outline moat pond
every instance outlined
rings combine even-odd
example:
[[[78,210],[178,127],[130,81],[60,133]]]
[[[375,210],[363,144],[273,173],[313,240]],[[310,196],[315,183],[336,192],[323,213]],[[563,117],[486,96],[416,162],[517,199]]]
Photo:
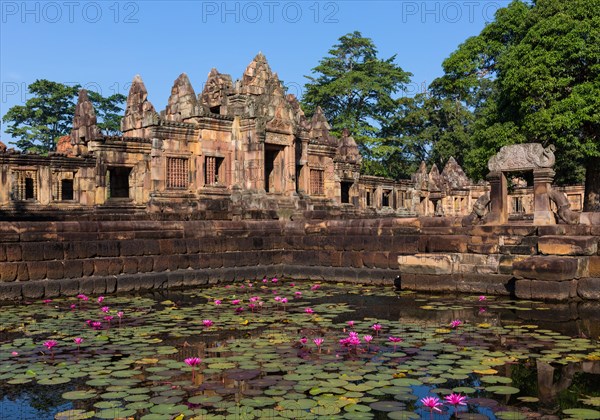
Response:
[[[470,295],[423,295],[378,287],[329,283],[319,284],[270,279],[252,283],[248,282],[183,291],[121,296],[83,296],[0,306],[0,419],[32,419],[137,418],[146,419],[244,419],[248,418],[445,419],[600,418],[600,306],[590,303],[555,304]]]

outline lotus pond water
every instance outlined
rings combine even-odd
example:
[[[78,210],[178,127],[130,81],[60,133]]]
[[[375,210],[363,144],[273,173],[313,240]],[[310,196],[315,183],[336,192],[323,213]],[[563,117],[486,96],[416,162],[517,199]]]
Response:
[[[140,419],[250,419],[254,418],[435,419],[465,418],[480,419],[568,418],[600,419],[600,351],[597,318],[567,320],[560,314],[573,308],[537,302],[468,295],[421,295],[377,287],[329,283],[319,284],[270,279],[190,290],[139,295],[84,296],[0,306],[0,418],[35,419],[135,418]],[[598,314],[596,305],[586,306],[588,314]]]

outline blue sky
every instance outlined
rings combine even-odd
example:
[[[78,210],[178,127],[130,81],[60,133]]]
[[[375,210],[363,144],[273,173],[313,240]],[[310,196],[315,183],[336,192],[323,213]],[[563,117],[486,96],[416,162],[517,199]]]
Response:
[[[383,59],[396,54],[396,63],[414,76],[406,94],[410,95],[425,88],[435,78],[442,74],[441,63],[467,37],[477,35],[498,9],[508,4],[507,0],[459,1],[362,1],[282,1],[276,0],[254,1],[12,1],[0,0],[0,78],[1,84],[0,115],[4,115],[11,106],[24,103],[27,98],[27,85],[42,78],[65,83],[77,83],[106,96],[116,92],[127,94],[130,82],[137,73],[141,75],[149,91],[149,98],[157,110],[164,109],[174,80],[183,72],[187,73],[197,93],[201,92],[208,73],[213,66],[237,80],[259,50],[265,54],[273,71],[277,72],[291,93],[301,96],[305,78],[343,34],[357,30],[374,41]],[[3,123],[0,138],[6,143],[10,142]]]

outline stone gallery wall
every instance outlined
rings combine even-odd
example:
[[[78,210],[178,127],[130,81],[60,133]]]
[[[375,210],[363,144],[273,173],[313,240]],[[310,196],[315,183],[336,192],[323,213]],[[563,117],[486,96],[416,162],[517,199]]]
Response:
[[[565,300],[571,298],[600,299],[600,257],[598,253],[600,226],[566,225],[541,226],[521,225],[461,227],[461,218],[384,218],[329,221],[165,221],[0,222],[0,300],[25,298],[34,299],[82,293],[94,294],[200,285],[278,275],[285,278],[370,283],[391,287],[396,276],[401,275],[403,289],[509,295],[524,298]]]

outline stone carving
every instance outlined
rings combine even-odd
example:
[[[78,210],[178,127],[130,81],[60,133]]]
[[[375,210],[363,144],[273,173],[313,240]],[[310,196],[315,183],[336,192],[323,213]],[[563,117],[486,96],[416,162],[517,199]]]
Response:
[[[473,206],[472,212],[467,216],[462,219],[462,226],[464,227],[474,225],[478,223],[487,213],[487,206],[491,202],[489,191],[478,198]]]
[[[0,153],[5,153],[7,149],[7,147],[1,140],[0,142]]]
[[[69,136],[63,136],[59,138],[59,139],[56,146],[56,154],[58,154],[68,156],[73,156],[74,154],[74,149],[72,144],[71,143],[71,137]]]
[[[567,224],[579,224],[580,213],[573,212],[570,208],[570,204],[565,194],[557,190],[550,188],[548,192],[548,197],[556,204],[558,217]]]
[[[291,134],[293,130],[292,120],[289,116],[286,108],[282,104],[276,109],[275,114],[273,118],[267,122],[266,126],[267,130],[275,132],[282,133]]]
[[[136,75],[133,80],[127,99],[125,114],[121,123],[121,129],[125,137],[132,136],[140,136],[133,131],[129,136],[127,132],[158,123],[158,115],[152,103],[147,99],[148,93],[146,88],[140,76]]]
[[[73,126],[70,137],[72,145],[85,145],[90,141],[103,137],[97,125],[97,120],[94,108],[88,97],[86,89],[81,89],[79,93],[73,121]]]
[[[520,144],[503,146],[498,153],[489,160],[488,165],[488,169],[492,172],[529,170],[539,168],[552,168],[555,162],[555,158],[554,154],[555,148],[552,144],[545,149],[540,143],[530,143],[526,144]]]
[[[165,112],[165,119],[168,121],[173,121],[180,122],[196,114],[198,105],[195,92],[186,73],[182,73],[174,82]]]
[[[210,109],[211,108],[222,106],[228,91],[233,87],[231,75],[221,74],[214,68],[212,68],[208,75],[207,81],[203,90],[198,99],[202,105]]]
[[[339,143],[338,148],[338,157],[336,160],[342,161],[348,163],[360,165],[362,161],[362,157],[359,152],[358,147],[354,139],[350,135],[349,130],[345,129],[342,132],[342,137]]]

